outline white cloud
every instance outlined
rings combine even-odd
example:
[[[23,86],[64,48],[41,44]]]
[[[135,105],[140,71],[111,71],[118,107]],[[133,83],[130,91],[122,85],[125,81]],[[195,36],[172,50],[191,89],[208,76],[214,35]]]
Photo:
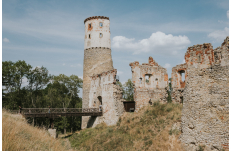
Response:
[[[143,39],[137,42],[136,43],[134,38],[130,39],[123,36],[115,36],[112,40],[112,47],[114,48],[112,49],[133,51],[133,54],[138,54],[142,52],[149,52],[151,51],[156,53],[173,54],[177,54],[177,51],[182,49],[186,48],[187,45],[190,44],[190,41],[187,36],[183,36],[179,35],[180,36],[174,36],[171,34],[166,35],[165,33],[159,31],[155,33],[154,33],[147,39]]]
[[[9,43],[7,42],[10,42],[9,39],[5,38],[4,37],[3,42]]]
[[[218,41],[221,41],[225,39],[227,35],[228,37],[229,33],[229,28],[225,27],[224,30],[219,30],[212,32],[207,36],[211,38],[212,38]]]
[[[168,63],[167,62],[164,66],[164,68],[170,68],[172,66]]]
[[[227,12],[227,17],[229,20],[229,9]]]

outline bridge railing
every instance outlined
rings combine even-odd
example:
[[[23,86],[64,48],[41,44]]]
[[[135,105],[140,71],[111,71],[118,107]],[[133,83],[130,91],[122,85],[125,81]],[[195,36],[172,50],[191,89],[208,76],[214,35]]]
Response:
[[[39,113],[94,113],[103,112],[98,109],[100,108],[22,108],[21,111],[22,114],[26,114]]]

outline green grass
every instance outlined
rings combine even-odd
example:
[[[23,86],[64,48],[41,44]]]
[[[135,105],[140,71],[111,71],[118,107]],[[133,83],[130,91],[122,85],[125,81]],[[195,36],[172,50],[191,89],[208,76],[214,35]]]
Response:
[[[118,123],[114,126],[106,126],[104,123],[100,124],[94,128],[90,128],[82,130],[78,133],[72,135],[69,139],[73,148],[75,148],[78,150],[110,150],[114,151],[125,150],[169,150],[169,148],[174,147],[170,150],[182,150],[180,144],[178,143],[176,138],[179,136],[180,132],[176,130],[171,130],[172,124],[180,120],[181,114],[182,104],[174,104],[170,103],[166,104],[154,103],[152,106],[144,108],[137,113],[126,113],[119,119]],[[174,142],[175,144],[169,145]]]

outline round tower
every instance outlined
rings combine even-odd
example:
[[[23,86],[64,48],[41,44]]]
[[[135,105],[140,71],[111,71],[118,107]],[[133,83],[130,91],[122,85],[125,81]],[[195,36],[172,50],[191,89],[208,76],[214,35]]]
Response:
[[[85,36],[84,49],[86,49],[94,47],[102,47],[111,48],[110,33],[110,24],[109,17],[99,16],[93,16],[95,17],[90,17],[84,20],[85,28]]]
[[[104,72],[114,69],[111,55],[111,51],[110,30],[110,24],[109,17],[99,16],[94,16],[88,18],[84,20],[85,28],[84,50],[84,55],[83,76],[83,87],[82,104],[82,108],[89,108],[89,95],[91,84],[90,76]],[[84,116],[83,118],[82,116],[82,129],[83,129],[87,127],[89,123],[89,117]]]

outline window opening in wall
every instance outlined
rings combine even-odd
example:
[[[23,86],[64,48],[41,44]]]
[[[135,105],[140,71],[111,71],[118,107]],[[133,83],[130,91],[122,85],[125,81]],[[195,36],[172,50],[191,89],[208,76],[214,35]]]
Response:
[[[89,33],[89,39],[91,39],[91,35]]]
[[[154,79],[157,81],[158,81],[158,78]]]
[[[148,83],[150,82],[150,79],[151,75],[150,74],[146,74],[145,77],[145,82]]]
[[[142,84],[142,78],[138,78],[140,79],[140,82],[138,83]]]
[[[91,24],[88,24],[88,28],[91,28]]]
[[[185,80],[185,71],[182,70],[181,72],[180,70],[180,74],[182,82],[186,81]]]
[[[101,21],[99,24],[100,27],[103,27],[103,23]]]
[[[99,37],[102,38],[103,36],[102,32],[101,34],[100,32]]]
[[[180,99],[180,103],[183,103],[183,96],[181,96]]]
[[[149,103],[151,106],[152,104],[152,102],[150,98]]]
[[[103,97],[99,96],[97,97],[99,102],[97,103],[100,105],[102,105],[102,98]]]

